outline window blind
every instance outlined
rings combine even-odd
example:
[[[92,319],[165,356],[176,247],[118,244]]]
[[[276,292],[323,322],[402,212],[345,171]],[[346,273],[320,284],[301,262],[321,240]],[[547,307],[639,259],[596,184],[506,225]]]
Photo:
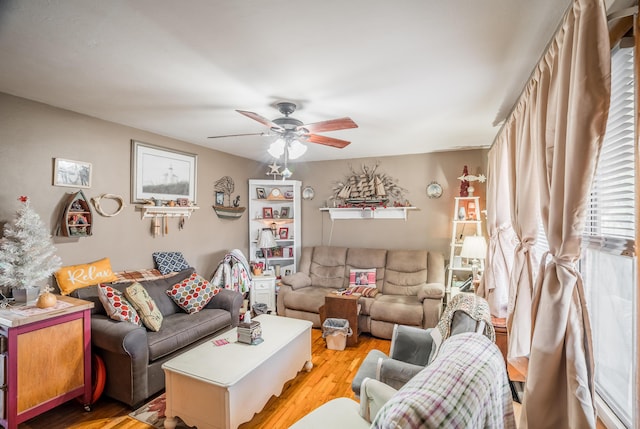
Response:
[[[634,150],[634,68],[633,49],[624,49],[616,48],[612,53],[611,103],[605,136],[589,198],[585,228],[583,234],[583,245],[608,251],[612,253],[633,256],[635,252],[635,193]]]

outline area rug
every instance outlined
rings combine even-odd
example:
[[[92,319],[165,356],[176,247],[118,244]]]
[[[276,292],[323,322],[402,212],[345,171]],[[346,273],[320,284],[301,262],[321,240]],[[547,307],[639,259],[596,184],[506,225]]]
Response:
[[[136,410],[129,414],[130,417],[150,425],[155,428],[162,429],[164,428],[165,413],[166,405],[166,396],[164,392],[161,395],[153,399]],[[176,429],[187,429],[191,427],[188,426],[178,418]]]

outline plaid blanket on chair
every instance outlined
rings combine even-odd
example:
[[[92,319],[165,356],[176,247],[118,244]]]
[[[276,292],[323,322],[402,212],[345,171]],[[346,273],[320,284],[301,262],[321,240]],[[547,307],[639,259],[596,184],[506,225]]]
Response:
[[[436,359],[401,388],[379,411],[371,427],[383,429],[402,428],[516,428],[512,400],[504,360],[497,346],[485,336],[475,333],[464,333],[450,337],[444,342]]]

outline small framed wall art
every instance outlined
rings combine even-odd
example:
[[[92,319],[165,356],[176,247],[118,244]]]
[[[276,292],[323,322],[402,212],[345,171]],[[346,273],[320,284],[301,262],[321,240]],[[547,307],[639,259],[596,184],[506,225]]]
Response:
[[[90,188],[91,186],[92,164],[87,162],[71,160],[60,158],[55,158],[53,174],[53,186],[61,186],[81,188]]]

